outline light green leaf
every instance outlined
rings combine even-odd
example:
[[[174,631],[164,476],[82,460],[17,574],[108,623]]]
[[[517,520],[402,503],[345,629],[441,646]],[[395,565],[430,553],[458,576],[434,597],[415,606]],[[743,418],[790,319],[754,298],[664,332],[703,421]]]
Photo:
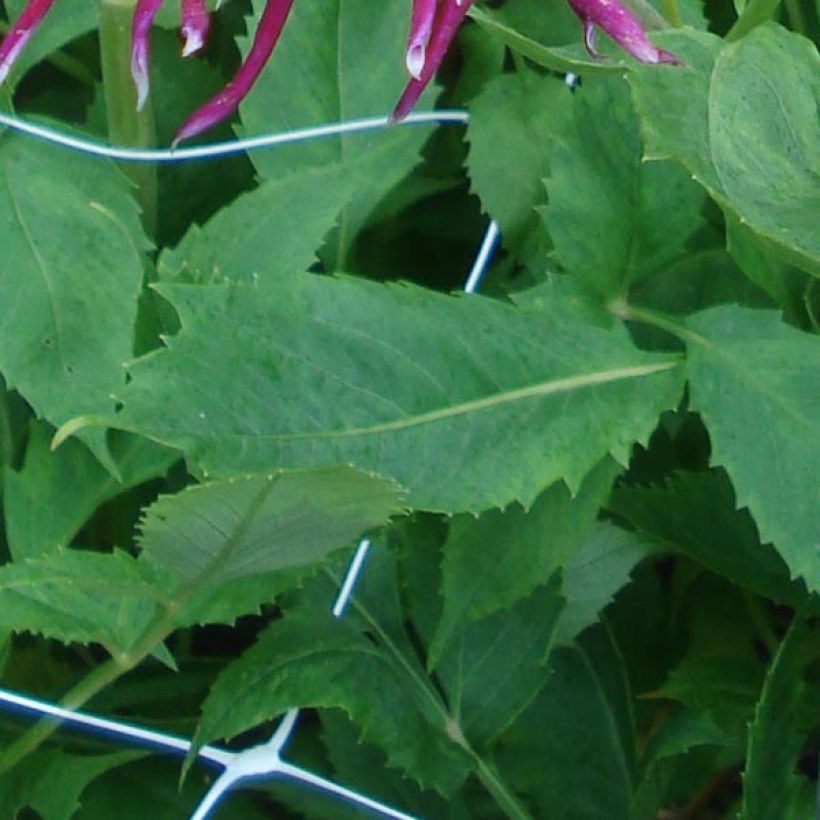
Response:
[[[281,586],[275,577],[296,573],[305,574],[335,550],[349,544],[365,530],[385,523],[390,515],[400,510],[399,494],[395,484],[343,467],[312,471],[299,471],[236,478],[188,488],[174,495],[162,497],[145,512],[138,541],[142,550],[140,561],[146,564],[170,598],[186,602],[186,606],[177,617],[177,623],[227,619],[253,610],[261,601],[270,601]]]
[[[654,66],[638,67],[628,75],[641,119],[647,158],[666,158],[681,161],[710,194],[788,259],[813,275],[820,275],[820,250],[815,215],[820,209],[820,134],[816,104],[820,59],[812,42],[775,25],[762,26],[738,42],[727,46],[710,34],[691,31],[664,34],[662,43],[686,61],[684,70],[659,70]]]
[[[722,469],[695,473],[680,473],[666,481],[663,486],[647,487],[622,487],[614,491],[610,506],[616,514],[623,517],[634,527],[666,548],[680,551],[712,572],[723,576],[738,585],[783,604],[798,605],[806,595],[804,584],[790,581],[788,568],[781,557],[770,544],[761,544],[753,521],[747,510],[738,510],[732,485]]]
[[[586,538],[583,544],[570,558],[563,569],[561,593],[566,602],[557,627],[555,637],[556,645],[568,644],[584,630],[596,622],[601,611],[612,601],[615,594],[629,582],[631,573],[635,566],[651,552],[650,547],[632,533],[609,524],[599,524]]]
[[[820,55],[810,40],[775,25],[765,25],[723,51],[717,59],[712,76],[709,99],[709,126],[713,160],[723,193],[742,221],[783,249],[790,251],[795,262],[820,277],[820,232],[817,227],[820,210],[820,120],[817,101],[820,94]]]
[[[363,117],[386,116],[393,109],[407,80],[402,58],[408,22],[407,10],[402,3],[374,3],[370,0],[328,0],[322,3],[296,3],[270,62],[240,109],[245,132],[252,133],[275,132]],[[344,269],[344,258],[353,239],[379,201],[420,162],[420,151],[431,132],[431,126],[413,126],[334,137],[251,154],[252,161],[263,178],[277,178],[329,163],[346,165],[359,160],[361,188],[341,216],[341,225],[332,250],[336,269]],[[250,29],[255,29],[264,3],[254,0],[255,15],[247,21]]]
[[[544,267],[546,238],[534,208],[547,202],[542,181],[550,169],[550,136],[570,111],[572,96],[565,84],[555,78],[541,76],[524,65],[515,74],[500,74],[489,82],[471,103],[468,136],[470,147],[468,167],[472,188],[481,198],[482,206],[499,223],[504,246],[519,255],[524,255],[535,266]]]
[[[285,712],[289,708],[303,706],[343,708],[361,728],[362,737],[386,750],[390,764],[404,769],[421,783],[450,793],[461,784],[469,769],[466,755],[446,737],[442,725],[434,725],[419,700],[419,694],[385,652],[350,625],[350,620],[334,621],[325,610],[314,614],[288,615],[267,629],[252,648],[222,672],[207,697],[195,741],[197,746],[218,738],[229,738]]]
[[[685,63],[685,67],[636,66],[627,76],[640,120],[646,160],[670,159],[680,161],[699,182],[713,194],[720,191],[720,185],[711,158],[708,100],[710,80],[716,59],[724,44],[720,38],[712,34],[690,30],[677,30],[663,34],[662,45],[675,53]]]
[[[584,542],[620,468],[608,459],[596,468],[585,480],[577,496],[573,499],[563,482],[552,486],[538,497],[528,512],[516,503],[503,511],[491,510],[476,518],[466,515],[457,517],[451,522],[442,560],[444,609],[429,651],[428,666],[435,669],[442,651],[474,621],[511,606],[517,601],[530,595],[537,586],[544,585],[573,555]]]
[[[108,554],[74,550],[56,552],[46,557],[0,566],[0,627],[40,634],[65,642],[100,643],[111,653],[127,651],[137,640],[147,624],[156,613],[161,597],[145,580],[135,560],[123,552]]]
[[[738,504],[749,507],[764,541],[772,541],[795,576],[802,576],[811,590],[820,589],[820,375],[820,339],[782,324],[775,313],[729,306],[710,309],[688,319],[686,334],[691,406],[703,416],[712,440],[713,463],[726,467],[736,491]]]
[[[159,286],[181,315],[182,332],[168,342],[168,349],[145,357],[131,369],[133,380],[123,393],[125,408],[112,422],[163,442],[178,445],[208,472],[222,475],[294,465],[323,465],[345,462],[394,478],[409,490],[412,506],[443,511],[477,511],[518,500],[527,507],[544,487],[562,478],[575,491],[591,468],[609,453],[624,464],[635,441],[646,438],[661,411],[677,403],[682,385],[676,357],[639,352],[621,326],[592,327],[573,302],[544,299],[537,309],[520,309],[481,297],[450,297],[406,285],[385,285],[345,278],[302,276],[278,283],[275,289],[239,286]]]
[[[4,509],[7,542],[12,556],[16,560],[49,554],[67,546],[80,528],[99,505],[130,488],[162,474],[179,458],[179,454],[140,437],[115,434],[110,437],[110,451],[120,479],[116,480],[79,442],[69,441],[55,451],[49,449],[54,430],[44,424],[36,424],[30,433],[24,464],[20,471],[7,470],[4,477]]]
[[[572,116],[554,125],[551,169],[545,181],[550,203],[541,211],[554,246],[554,255],[565,270],[584,279],[605,297],[610,299],[637,280],[664,269],[682,254],[684,245],[701,222],[700,214],[705,197],[702,189],[679,164],[667,161],[643,162],[637,119],[622,78],[602,78],[585,83],[573,96]]]
[[[193,225],[177,247],[164,252],[158,264],[161,278],[189,282],[252,281],[256,278],[294,274],[304,271],[317,261],[316,251],[354,189],[354,180],[339,163],[330,164],[266,182],[252,191],[244,194],[219,211],[203,228]]]
[[[111,162],[77,156],[67,165],[64,153],[25,138],[5,135],[0,141],[0,212],[6,215],[0,226],[0,245],[13,263],[0,267],[0,367],[9,386],[18,389],[40,415],[57,426],[78,415],[109,412],[113,407],[111,396],[125,381],[124,363],[132,356],[132,335],[142,274],[142,253],[147,246],[127,181]],[[104,437],[98,430],[87,435],[98,457],[106,458]]]
[[[775,816],[784,820],[806,820],[805,808],[813,802],[808,796],[814,791],[814,783],[796,773],[796,767],[806,740],[796,725],[802,696],[805,686],[802,677],[805,664],[818,656],[817,623],[809,624],[799,611],[771,663],[749,732],[742,805],[738,820],[766,820]]]
[[[40,750],[31,755],[11,771],[0,776],[0,815],[6,818],[29,816],[27,811],[36,811],[41,820],[71,820],[80,806],[80,798],[88,785],[104,773],[146,756],[145,752],[132,750],[100,755],[83,755],[71,754],[56,748]]]

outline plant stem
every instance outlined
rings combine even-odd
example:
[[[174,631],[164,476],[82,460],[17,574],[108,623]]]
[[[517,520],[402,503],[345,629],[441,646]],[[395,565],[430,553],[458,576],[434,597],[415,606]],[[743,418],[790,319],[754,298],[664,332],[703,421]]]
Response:
[[[413,682],[432,706],[435,713],[440,722],[440,727],[454,743],[460,747],[472,760],[475,766],[476,776],[498,805],[511,820],[532,820],[532,816],[521,803],[497,771],[477,752],[473,748],[463,733],[457,720],[451,716],[447,705],[428,679],[419,674],[415,664],[410,662],[379,622],[355,596],[351,598],[351,606],[373,629],[401,667],[405,669]],[[337,588],[342,580],[333,571],[326,569],[326,573]]]
[[[676,28],[680,28],[684,26],[684,21],[681,14],[678,0],[662,0],[661,7],[664,17]]]
[[[62,699],[61,704],[66,709],[75,710],[80,708],[104,688],[135,668],[150,654],[152,650],[172,632],[175,626],[175,617],[178,610],[178,606],[171,606],[157,616],[144,632],[141,638],[130,652],[111,658],[100,665],[79,681]],[[0,757],[0,774],[10,769],[25,757],[37,749],[62,723],[58,718],[43,718],[14,742],[8,746]]]
[[[130,66],[131,42],[131,23],[136,0],[102,0],[101,4],[99,32],[103,82],[108,124],[109,139],[112,144],[134,147],[152,147],[156,142],[154,117],[150,97],[141,111],[137,111],[137,97]],[[152,164],[121,165],[123,171],[134,183],[137,189],[137,200],[141,209],[144,228],[150,237],[155,233],[157,203],[157,184],[156,169]]]

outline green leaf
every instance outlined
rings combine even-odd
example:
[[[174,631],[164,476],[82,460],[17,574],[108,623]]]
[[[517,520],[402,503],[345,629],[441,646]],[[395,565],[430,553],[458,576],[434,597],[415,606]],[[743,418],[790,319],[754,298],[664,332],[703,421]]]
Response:
[[[25,810],[36,811],[41,820],[71,820],[80,806],[80,797],[88,786],[102,774],[145,756],[144,751],[123,751],[111,754],[95,755],[70,754],[56,748],[37,751],[11,771],[0,776],[0,813],[3,817],[14,818],[28,815]]]
[[[395,484],[343,467],[312,471],[307,470],[229,479],[189,488],[175,495],[162,497],[145,512],[138,541],[142,549],[140,561],[147,565],[171,598],[186,602],[184,610],[176,616],[177,623],[223,620],[251,611],[261,602],[271,600],[278,587],[273,576],[296,572],[304,575],[335,550],[349,544],[366,529],[384,524],[390,515],[400,510],[399,494]]]
[[[738,42],[725,46],[715,36],[692,31],[665,34],[662,41],[686,62],[685,70],[662,71],[654,67],[638,67],[629,74],[646,144],[646,157],[680,160],[713,197],[791,261],[814,275],[820,275],[820,247],[814,217],[820,207],[820,150],[820,128],[816,114],[817,77],[820,64],[816,49],[807,39],[774,25],[765,25]]]
[[[500,769],[517,791],[525,796],[534,817],[571,817],[575,820],[600,820],[603,816],[615,820],[629,820],[632,783],[629,760],[614,712],[617,708],[603,681],[605,670],[587,651],[576,648],[555,651],[551,660],[552,675],[536,700],[507,733],[497,756]],[[617,663],[613,656],[606,662]]]
[[[499,223],[504,246],[532,261],[533,266],[543,267],[546,240],[534,208],[547,202],[542,181],[550,169],[550,136],[569,112],[572,96],[564,83],[550,77],[545,78],[523,65],[516,73],[499,75],[489,82],[471,103],[468,136],[470,147],[468,166],[472,189],[479,195],[484,209]]]
[[[669,159],[680,161],[713,196],[721,187],[711,159],[708,98],[710,81],[715,61],[723,46],[723,40],[712,34],[690,30],[665,33],[659,43],[671,50],[685,63],[685,67],[636,66],[626,77],[632,89],[636,109],[639,115],[647,160]]]
[[[99,505],[130,488],[164,473],[180,457],[175,451],[160,447],[144,438],[127,435],[112,435],[109,440],[111,455],[119,476],[119,482],[77,441],[68,441],[55,451],[49,449],[54,430],[38,423],[30,433],[24,464],[20,471],[7,470],[4,477],[4,510],[8,547],[14,559],[35,557],[52,553],[68,545],[77,532]]]
[[[747,589],[784,604],[796,605],[805,598],[806,591],[802,584],[790,580],[788,568],[781,557],[771,545],[761,544],[753,521],[747,510],[738,510],[732,485],[723,470],[712,470],[704,472],[677,474],[660,487],[621,487],[614,492],[610,506],[612,511],[628,520],[632,526],[664,547],[678,550],[708,569]]]
[[[762,635],[752,612],[761,604],[746,593],[715,576],[706,574],[700,576],[690,584],[682,601],[678,603],[675,612],[676,621],[686,624],[686,642],[678,651],[684,655],[677,660],[663,684],[646,697],[661,697],[678,701],[698,711],[706,711],[719,726],[730,734],[733,744],[743,742],[744,733],[758,697],[766,666],[760,656],[761,641],[769,635]]]
[[[401,767],[421,783],[449,793],[459,786],[469,771],[466,755],[446,737],[443,726],[430,722],[435,717],[419,693],[385,652],[345,621],[334,621],[327,611],[289,615],[269,627],[242,657],[227,667],[218,678],[204,704],[202,718],[195,739],[196,747],[217,738],[229,738],[285,712],[288,708],[304,706],[343,708],[361,728],[362,738],[384,748],[391,765]]]
[[[709,309],[687,320],[687,363],[692,408],[702,414],[710,434],[714,464],[725,466],[735,488],[738,504],[749,507],[763,540],[773,542],[795,576],[803,576],[810,589],[820,589],[820,432],[820,339],[782,324],[775,313],[728,306]]]
[[[361,117],[386,116],[392,110],[407,80],[402,60],[407,24],[407,11],[401,3],[374,3],[370,0],[328,0],[321,4],[295,4],[274,55],[240,109],[244,130],[252,134],[283,131]],[[377,204],[420,160],[419,152],[431,133],[431,126],[413,126],[335,137],[250,154],[261,176],[274,179],[320,165],[357,163],[360,169],[359,192],[344,211],[336,241],[336,269],[344,269],[344,258],[353,239]],[[255,16],[247,22],[254,29],[264,3],[254,0]]]
[[[572,116],[554,126],[551,169],[545,181],[550,202],[541,212],[555,247],[554,255],[565,270],[584,279],[608,299],[620,294],[628,284],[662,270],[682,254],[684,245],[700,223],[704,192],[680,165],[666,161],[644,162],[636,117],[625,85],[620,78],[602,78],[585,83],[573,96]]]
[[[769,669],[750,729],[744,779],[743,800],[739,820],[766,820],[774,816],[788,820],[804,820],[806,806],[813,804],[809,796],[814,790],[812,782],[797,774],[795,769],[807,738],[797,729],[796,722],[805,685],[801,676],[808,660],[818,657],[817,623],[809,624],[799,612],[781,643]]]
[[[744,222],[777,245],[790,251],[795,261],[808,271],[820,277],[820,233],[817,229],[817,216],[820,211],[820,120],[817,109],[817,99],[820,94],[820,55],[810,40],[775,25],[765,25],[724,50],[716,61],[710,86],[709,109],[710,139],[714,164],[725,197]]]
[[[632,533],[608,524],[599,524],[586,538],[583,544],[571,557],[564,567],[561,591],[566,603],[556,630],[555,640],[556,646],[568,644],[587,628],[596,622],[601,611],[612,601],[615,594],[629,582],[631,573],[635,566],[651,552],[649,546]]]
[[[675,358],[638,351],[620,325],[605,329],[590,325],[575,303],[545,299],[535,310],[520,309],[480,297],[450,297],[406,285],[383,285],[350,279],[303,276],[278,283],[275,289],[234,286],[160,286],[159,291],[176,306],[183,328],[164,350],[143,359],[131,369],[133,380],[123,394],[125,408],[113,423],[182,448],[209,473],[254,472],[289,465],[323,465],[344,462],[394,478],[408,489],[414,507],[444,511],[480,510],[518,500],[527,507],[544,487],[563,477],[573,491],[607,453],[626,463],[634,441],[646,438],[661,411],[678,402],[681,371]]]
[[[546,663],[552,644],[553,635],[564,604],[560,591],[560,580],[557,574],[546,587],[542,587],[507,611],[495,613],[481,620],[470,623],[461,634],[453,637],[436,666],[436,672],[444,688],[454,723],[476,749],[486,748],[504,731],[533,700],[549,676],[549,670]]]
[[[156,614],[161,597],[145,580],[135,560],[123,552],[104,554],[75,550],[56,552],[46,557],[0,566],[0,627],[39,634],[65,642],[100,643],[112,654],[127,651],[137,640],[148,623]]]
[[[573,556],[590,532],[619,468],[610,459],[596,468],[586,479],[577,496],[573,499],[563,482],[552,486],[538,497],[528,512],[516,503],[504,511],[491,510],[479,517],[459,516],[451,522],[442,560],[444,609],[429,651],[428,665],[434,669],[442,652],[473,621],[511,606],[517,601],[530,595],[537,586],[543,585]]]
[[[289,275],[304,271],[317,261],[316,251],[354,189],[354,180],[341,164],[334,163],[263,183],[260,187],[242,195],[220,210],[202,229],[194,224],[175,250],[164,251],[158,269],[162,278],[187,282],[253,281],[258,277]]]
[[[64,153],[22,137],[5,135],[0,141],[0,212],[7,214],[0,226],[0,244],[14,264],[0,268],[0,303],[3,307],[3,319],[0,323],[0,367],[9,386],[17,389],[41,416],[57,426],[78,415],[110,412],[113,407],[111,396],[125,381],[124,363],[132,356],[132,337],[146,243],[126,179],[113,164],[95,158],[73,157],[69,172]],[[100,430],[87,435],[98,458],[106,458],[105,444]]]

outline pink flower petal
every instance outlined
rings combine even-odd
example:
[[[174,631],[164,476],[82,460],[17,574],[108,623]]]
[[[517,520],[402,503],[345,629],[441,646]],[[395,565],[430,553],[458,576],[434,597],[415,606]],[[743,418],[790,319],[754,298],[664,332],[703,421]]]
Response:
[[[410,80],[392,114],[392,121],[403,120],[410,112],[438,69],[463,20],[474,0],[444,0],[437,9],[423,67],[419,75]]]
[[[138,0],[135,10],[132,23],[131,68],[131,72],[137,91],[137,110],[142,110],[148,97],[150,86],[150,31],[154,18],[162,4],[163,0]]]
[[[594,27],[598,26],[625,50],[643,63],[665,63],[680,64],[680,60],[672,53],[656,47],[650,42],[642,25],[634,13],[621,4],[620,0],[569,0],[570,6],[584,24],[585,43],[588,51],[593,56],[598,57],[594,42]]]
[[[30,0],[14,23],[0,46],[0,84],[5,80],[13,64],[42,20],[48,12],[53,4],[54,0]]]
[[[205,6],[205,0],[181,0],[181,31],[184,41],[182,56],[187,57],[199,51],[204,46],[210,26],[210,17]]]
[[[409,73],[414,79],[419,80],[426,61],[426,51],[433,29],[436,12],[437,0],[413,0],[412,18],[406,53],[406,65]]]
[[[249,53],[233,79],[226,87],[189,117],[180,128],[173,143],[175,145],[204,131],[231,115],[249,92],[268,60],[278,40],[292,6],[294,0],[267,0],[266,4]]]

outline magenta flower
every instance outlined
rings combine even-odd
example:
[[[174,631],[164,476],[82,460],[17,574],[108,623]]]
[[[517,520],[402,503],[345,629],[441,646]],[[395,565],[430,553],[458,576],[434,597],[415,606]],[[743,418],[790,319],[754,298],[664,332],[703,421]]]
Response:
[[[397,122],[408,115],[440,66],[474,0],[412,0],[412,15],[404,62],[411,77],[390,118]],[[174,144],[199,134],[231,115],[250,91],[273,51],[295,0],[267,0],[250,51],[231,82],[187,119],[177,133]],[[645,63],[681,63],[674,54],[654,46],[649,40],[638,18],[618,0],[567,0],[583,22],[585,43],[590,53],[597,57],[594,40],[596,27],[601,28],[634,57]],[[137,0],[132,26],[131,70],[137,92],[137,108],[142,109],[148,97],[150,77],[150,29],[163,0]],[[0,83],[5,79],[13,63],[53,4],[54,0],[30,0],[0,46]],[[202,48],[208,34],[210,19],[203,0],[180,0],[183,43],[182,55],[187,57]]]
[[[435,0],[413,0],[413,10],[406,58],[406,62],[411,78],[393,112],[392,117],[393,121],[399,121],[408,115],[435,74],[467,13],[474,0],[444,0],[438,4]]]
[[[55,0],[30,0],[11,27],[0,48],[0,84],[5,80],[13,64],[44,17],[50,9]]]
[[[180,128],[174,140],[174,145],[206,130],[232,114],[249,92],[268,60],[278,40],[293,4],[293,0],[267,0],[250,51],[231,82],[226,87],[189,117]]]
[[[672,53],[656,47],[650,42],[639,19],[618,0],[567,0],[573,10],[583,23],[585,46],[592,57],[601,58],[595,47],[595,26],[599,27],[625,50],[641,62],[648,63],[663,63],[680,64],[680,60]]]

